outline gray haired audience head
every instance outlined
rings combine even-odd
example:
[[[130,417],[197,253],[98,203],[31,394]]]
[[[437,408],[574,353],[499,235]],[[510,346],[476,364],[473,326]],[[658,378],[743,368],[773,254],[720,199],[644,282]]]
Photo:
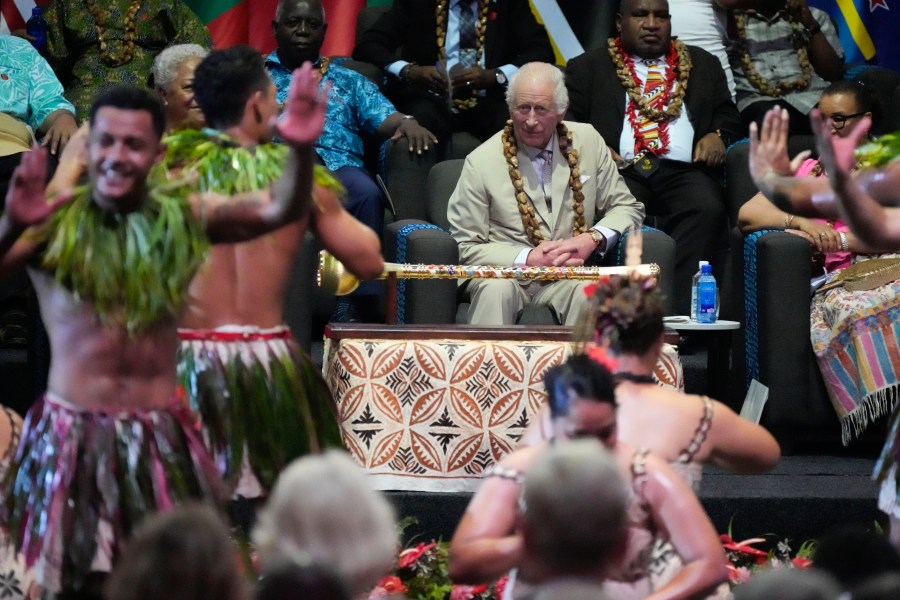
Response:
[[[382,494],[372,489],[361,468],[343,451],[331,450],[323,454],[307,456],[294,461],[281,473],[253,532],[253,539],[258,549],[263,568],[287,560],[303,565],[311,562],[329,565],[335,569],[354,597],[371,589],[380,577],[386,575],[392,566],[397,546],[396,522],[392,507]]]
[[[554,101],[557,114],[561,116],[565,114],[568,108],[569,98],[562,71],[552,64],[540,62],[531,62],[524,65],[517,70],[511,78],[507,90],[506,97],[507,105],[512,112],[519,103],[518,94],[520,85],[527,80],[541,82],[548,81],[554,84]]]
[[[837,600],[841,597],[842,591],[836,580],[826,573],[812,569],[803,570],[789,569],[783,569],[764,572],[754,576],[747,582],[734,589],[734,600]]]
[[[198,63],[209,54],[209,50],[197,44],[178,44],[166,48],[157,55],[152,66],[152,72],[154,84],[157,88],[167,88],[175,81],[178,75],[178,70],[185,61],[193,58]]]
[[[601,578],[606,565],[624,550],[627,527],[627,510],[629,491],[613,455],[595,439],[584,439],[550,445],[527,472],[523,493],[522,531],[526,557],[521,570],[532,582],[567,577]]]

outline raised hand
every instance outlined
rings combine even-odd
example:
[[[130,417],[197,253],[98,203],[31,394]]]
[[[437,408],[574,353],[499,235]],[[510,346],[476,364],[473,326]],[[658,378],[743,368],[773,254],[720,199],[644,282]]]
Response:
[[[47,169],[47,157],[46,150],[34,144],[32,151],[23,153],[20,163],[13,173],[6,199],[5,215],[14,226],[22,229],[39,224],[46,220],[53,212],[70,199],[72,195],[70,191],[60,194],[52,201],[48,202],[45,195],[45,185]]]
[[[768,111],[764,117],[761,128],[754,122],[750,124],[750,171],[755,183],[761,188],[761,181],[769,172],[784,176],[788,176],[793,174],[787,148],[789,121],[788,112],[784,109],[777,107]]]
[[[817,109],[813,109],[810,114],[812,128],[816,138],[816,144],[819,151],[819,160],[825,172],[833,182],[842,181],[849,176],[855,164],[855,151],[864,137],[868,132],[871,125],[871,117],[863,116],[853,128],[848,135],[844,137],[833,135],[828,121]]]
[[[313,145],[321,134],[324,125],[328,96],[330,92],[330,85],[326,83],[321,89],[318,85],[318,78],[315,73],[310,62],[306,62],[299,68],[294,71],[284,112],[280,120],[274,123],[278,134],[286,143],[296,147]]]

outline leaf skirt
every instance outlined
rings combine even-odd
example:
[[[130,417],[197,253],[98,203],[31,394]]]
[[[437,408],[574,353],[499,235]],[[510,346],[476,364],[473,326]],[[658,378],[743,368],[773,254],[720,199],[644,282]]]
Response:
[[[182,399],[174,399],[170,406],[158,409],[110,412],[88,411],[49,394],[34,404],[27,414],[16,458],[4,481],[5,502],[0,509],[0,517],[16,547],[24,555],[27,566],[34,569],[38,583],[53,592],[81,589],[97,557],[107,563],[116,559],[123,543],[147,515],[191,500],[223,502],[220,479],[200,437],[196,417]]]
[[[230,492],[239,493],[238,483],[247,477],[243,469],[249,468],[263,490],[270,490],[281,470],[295,458],[330,447],[343,447],[335,406],[329,389],[311,358],[295,344],[287,326],[264,330],[253,327],[229,326],[210,330],[180,330],[179,378],[201,420],[204,440]]]

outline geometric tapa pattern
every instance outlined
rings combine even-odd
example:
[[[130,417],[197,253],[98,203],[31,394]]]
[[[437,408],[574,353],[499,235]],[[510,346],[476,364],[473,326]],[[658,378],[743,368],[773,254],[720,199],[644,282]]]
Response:
[[[566,360],[573,345],[565,342],[525,341],[352,339],[328,340],[326,378],[335,400],[346,448],[374,479],[376,488],[423,491],[468,491],[476,488],[482,472],[514,448],[546,398],[542,379],[549,368]],[[661,381],[683,388],[680,364],[672,347]]]

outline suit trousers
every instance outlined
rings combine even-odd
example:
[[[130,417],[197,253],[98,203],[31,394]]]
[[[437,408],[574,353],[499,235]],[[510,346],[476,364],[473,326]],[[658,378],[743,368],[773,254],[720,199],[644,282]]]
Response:
[[[676,243],[673,305],[678,314],[688,315],[690,311],[691,281],[700,260],[709,260],[719,278],[723,272],[725,252],[727,245],[726,211],[724,205],[724,189],[708,170],[688,163],[663,159],[656,172],[647,177],[637,174],[632,167],[621,172],[625,182],[632,194],[645,205],[647,215],[656,217],[654,225],[672,237]]]
[[[382,235],[384,214],[384,196],[380,188],[368,171],[360,167],[347,166],[338,169],[332,173],[347,191],[347,197],[344,204],[346,210],[358,220],[375,231],[380,240]],[[382,288],[382,284],[377,281],[361,282],[352,295],[370,295],[377,294]]]
[[[516,325],[519,314],[528,303],[548,306],[562,324],[572,326],[578,322],[588,303],[583,290],[591,282],[583,281],[531,282],[526,284],[510,279],[475,279],[466,283],[466,293],[471,297],[471,305],[468,313],[469,323],[473,325]]]

